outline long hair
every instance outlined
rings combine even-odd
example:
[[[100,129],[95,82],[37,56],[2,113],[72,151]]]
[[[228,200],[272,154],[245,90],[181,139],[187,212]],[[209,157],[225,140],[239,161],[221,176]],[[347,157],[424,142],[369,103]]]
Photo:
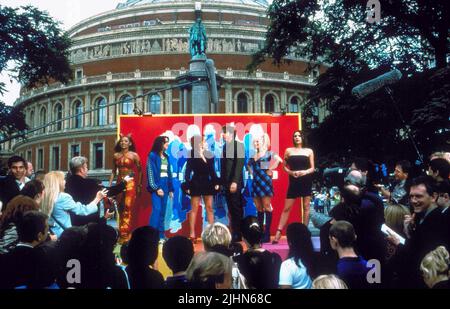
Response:
[[[129,141],[131,145],[129,147],[129,151],[137,152],[136,151],[136,149],[134,141],[131,136],[132,135],[122,135],[124,136],[120,136],[120,137],[116,143],[114,148],[114,152],[116,152],[116,153],[121,151],[120,143],[123,138],[127,138]]]
[[[305,225],[301,223],[291,223],[287,228],[287,238],[289,246],[289,252],[288,257],[293,258],[297,266],[300,267],[300,262],[303,263],[307,270],[308,275],[311,277],[315,277],[315,271],[314,254],[313,245],[311,239],[311,233]]]
[[[168,137],[164,136],[160,136],[156,137],[153,143],[153,145],[151,151],[152,152],[154,152],[158,154],[162,152],[163,150],[164,143],[165,143],[167,139],[168,141]]]
[[[0,218],[0,237],[7,228],[10,223],[18,224],[16,223],[22,218],[23,214],[27,211],[35,210],[39,210],[39,206],[31,197],[20,195],[15,197],[6,205],[2,215]]]
[[[52,213],[54,205],[58,196],[63,189],[64,173],[60,171],[53,171],[46,174],[44,178],[44,184],[46,192],[43,199],[41,203],[41,211],[46,214],[50,217]]]
[[[301,145],[304,146],[305,146],[305,141],[303,132],[300,130],[295,130],[292,135],[292,137],[293,145],[296,146],[294,139],[294,135],[297,133],[301,133],[300,134],[302,141]]]

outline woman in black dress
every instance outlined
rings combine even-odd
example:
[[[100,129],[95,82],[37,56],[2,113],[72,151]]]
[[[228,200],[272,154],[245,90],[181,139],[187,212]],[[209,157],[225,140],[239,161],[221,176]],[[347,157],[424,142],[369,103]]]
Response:
[[[281,237],[282,230],[286,224],[289,217],[290,211],[297,198],[301,198],[302,210],[302,223],[306,226],[308,226],[309,220],[309,213],[311,197],[312,183],[312,175],[314,172],[314,154],[311,148],[303,148],[303,138],[301,130],[294,131],[293,140],[294,147],[287,148],[284,155],[284,169],[289,175],[289,185],[284,208],[281,215],[277,231],[273,243],[277,243]]]
[[[187,161],[185,175],[185,183],[183,184],[183,188],[187,194],[191,196],[191,210],[189,214],[190,238],[192,242],[196,243],[195,230],[195,223],[198,211],[198,207],[202,197],[205,205],[208,223],[210,224],[214,223],[214,215],[212,206],[213,202],[213,195],[217,193],[219,189],[219,181],[214,168],[214,157],[213,153],[207,150],[207,145],[200,135],[196,135],[191,138],[191,143],[192,147],[191,156]]]

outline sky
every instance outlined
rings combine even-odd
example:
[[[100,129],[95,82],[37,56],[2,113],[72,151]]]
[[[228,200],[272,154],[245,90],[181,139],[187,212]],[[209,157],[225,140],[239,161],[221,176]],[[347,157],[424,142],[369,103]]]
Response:
[[[54,18],[62,23],[62,28],[66,30],[73,26],[80,21],[87,18],[100,13],[115,9],[115,8],[119,2],[126,2],[123,0],[0,0],[0,5],[2,6],[17,7],[30,4],[44,11],[46,11]],[[11,82],[10,78],[4,73],[0,75],[0,81],[3,81],[6,85],[6,91],[1,98],[2,101],[11,106],[19,96],[20,85],[16,81]]]

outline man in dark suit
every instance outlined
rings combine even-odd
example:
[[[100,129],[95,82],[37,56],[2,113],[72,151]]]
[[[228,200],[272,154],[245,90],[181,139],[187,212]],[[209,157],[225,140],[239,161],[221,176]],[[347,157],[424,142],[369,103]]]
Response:
[[[234,242],[243,240],[242,239],[240,228],[241,221],[243,217],[243,207],[241,191],[243,184],[243,180],[242,176],[245,157],[244,144],[236,140],[236,132],[234,126],[227,125],[222,128],[222,136],[225,142],[223,148],[221,162],[221,181],[224,190],[230,217],[230,224],[232,236]]]
[[[413,209],[413,214],[405,217],[404,225],[407,238],[404,246],[399,246],[399,240],[394,236],[389,236],[388,240],[398,247],[398,252],[404,261],[403,282],[413,288],[425,287],[420,272],[420,264],[424,256],[441,245],[445,245],[446,237],[446,230],[443,225],[444,219],[440,208],[437,207],[435,198],[436,184],[433,178],[429,176],[420,176],[413,180],[411,184],[409,193],[410,203]]]
[[[37,211],[28,211],[23,216],[17,227],[18,231],[19,242],[15,248],[9,253],[3,256],[0,265],[0,288],[32,287],[34,282],[38,280],[36,269],[35,248],[47,239],[49,229],[48,222],[48,217],[44,213]]]
[[[94,199],[98,191],[104,188],[97,179],[88,178],[88,161],[86,157],[78,156],[71,159],[69,166],[70,166],[70,175],[68,175],[65,188],[65,192],[71,195],[74,201],[87,205]],[[86,216],[79,216],[74,214],[70,214],[73,227],[87,224],[90,222],[97,222],[99,218],[99,212]],[[110,188],[108,188],[108,196],[115,196],[124,190],[126,185],[125,180],[117,185]],[[106,217],[112,217],[113,213],[108,211],[105,214]]]
[[[21,189],[25,186],[25,183],[29,180],[26,176],[26,169],[27,165],[26,160],[19,156],[13,156],[8,159],[8,165],[9,171],[8,175],[4,178],[0,179],[0,199],[3,205],[3,209],[5,209],[8,202],[16,196],[20,194]]]

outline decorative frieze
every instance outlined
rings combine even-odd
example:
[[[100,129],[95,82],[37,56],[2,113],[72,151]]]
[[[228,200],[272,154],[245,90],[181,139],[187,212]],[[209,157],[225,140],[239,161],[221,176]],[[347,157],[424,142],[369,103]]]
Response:
[[[118,57],[133,55],[139,55],[168,53],[188,53],[189,49],[188,38],[161,38],[159,39],[154,39],[132,40],[123,42],[104,44],[72,50],[69,57],[70,61],[75,64],[88,61]],[[246,53],[250,54],[255,52],[260,49],[261,41],[242,40],[240,39],[211,38],[208,40],[207,53]]]

